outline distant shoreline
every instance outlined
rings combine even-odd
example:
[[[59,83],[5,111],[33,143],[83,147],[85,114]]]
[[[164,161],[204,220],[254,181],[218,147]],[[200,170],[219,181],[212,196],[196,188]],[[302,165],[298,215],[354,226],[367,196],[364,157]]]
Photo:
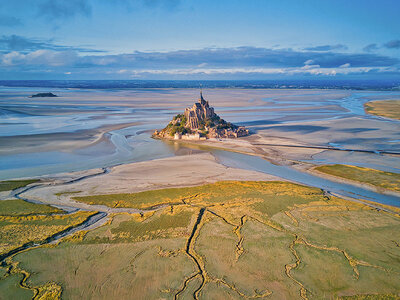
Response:
[[[388,91],[400,91],[400,81],[349,80],[312,80],[308,81],[302,80],[0,80],[0,87],[11,87],[62,88],[95,89],[141,89],[190,88],[194,88],[198,89],[200,85],[208,89],[213,89],[217,88],[224,89],[280,89],[308,89],[313,90],[317,89],[328,90],[365,90]]]

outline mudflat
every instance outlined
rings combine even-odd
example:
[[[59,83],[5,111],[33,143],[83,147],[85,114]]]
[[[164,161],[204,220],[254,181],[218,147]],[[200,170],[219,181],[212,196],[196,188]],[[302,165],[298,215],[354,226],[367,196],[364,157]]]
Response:
[[[314,186],[312,181],[302,185],[282,178],[289,169],[367,188],[378,185],[377,193],[384,193],[397,182],[400,158],[397,152],[400,128],[397,121],[366,114],[362,105],[369,100],[391,97],[393,93],[382,95],[372,92],[305,90],[257,90],[213,89],[207,92],[207,98],[219,114],[227,120],[245,125],[251,132],[251,136],[235,139],[210,139],[198,142],[162,141],[149,138],[152,131],[165,125],[171,117],[192,103],[198,91],[189,89],[156,89],[152,90],[89,91],[58,91],[57,103],[37,98],[28,103],[23,93],[13,93],[13,105],[2,103],[6,116],[2,138],[6,146],[0,154],[3,164],[0,177],[14,180],[1,183],[1,239],[0,294],[20,299],[42,298],[47,299],[117,298],[154,299],[397,299],[400,288],[399,274],[400,212],[398,207],[367,201],[356,195],[346,198]],[[218,156],[221,151],[237,152],[281,168],[281,177],[241,168],[246,161],[235,161],[235,156]],[[331,171],[335,176],[314,172],[317,168]],[[59,126],[38,126],[44,119]],[[392,189],[391,199],[397,199],[397,186]]]

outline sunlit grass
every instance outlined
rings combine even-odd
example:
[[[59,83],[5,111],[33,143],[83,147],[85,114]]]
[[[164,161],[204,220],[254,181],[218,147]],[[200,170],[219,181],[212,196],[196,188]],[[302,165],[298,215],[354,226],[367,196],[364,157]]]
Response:
[[[319,189],[286,182],[231,181],[177,189],[165,189],[142,193],[79,197],[83,201],[113,206],[149,208],[161,204],[166,205],[154,211],[150,210],[142,214],[114,213],[108,222],[96,229],[77,233],[54,246],[37,248],[17,255],[13,259],[21,269],[26,270],[31,274],[28,284],[56,294],[62,286],[62,296],[67,299],[173,299],[177,292],[187,284],[178,299],[191,298],[202,282],[199,272],[199,266],[204,267],[205,284],[199,295],[199,299],[263,298],[278,299],[300,299],[300,286],[304,286],[306,299],[339,299],[343,296],[352,296],[344,299],[393,299],[400,289],[400,266],[398,258],[400,243],[400,218],[394,214],[377,210],[363,204],[334,197],[328,197]],[[187,255],[188,248],[194,257]],[[57,283],[54,288],[47,283]],[[201,210],[203,214],[199,220]]]
[[[181,210],[175,213],[164,211],[146,219],[137,218],[129,215],[116,215],[113,220],[110,226],[106,232],[101,228],[87,234],[83,239],[84,243],[113,243],[128,242],[168,237],[188,234],[187,228],[194,213],[189,210]],[[176,229],[181,229],[177,231]]]
[[[379,101],[374,101],[368,102],[364,104],[364,107],[367,113],[384,117],[395,119],[400,119],[400,100],[383,100]]]
[[[0,201],[0,216],[18,216],[38,214],[52,214],[57,213],[62,214],[64,211],[49,205],[40,205],[28,202],[18,199],[14,200]]]
[[[395,191],[400,191],[400,174],[373,169],[348,165],[334,164],[336,165],[324,165],[315,167],[314,169],[321,172],[339,177],[356,181],[363,183],[369,184],[379,188],[389,189]]]
[[[0,181],[0,192],[5,191],[13,190],[18,188],[26,186],[32,183],[38,182],[40,180],[36,179],[31,179],[29,180],[16,180],[4,181]]]
[[[320,189],[307,187],[287,182],[274,182],[244,181],[240,182],[234,181],[224,181],[200,186],[184,188],[174,188],[164,189],[127,194],[117,194],[73,197],[74,200],[90,204],[99,204],[111,207],[119,207],[148,208],[163,204],[178,204],[187,203],[199,205],[227,204],[265,202],[267,202],[258,207],[265,212],[272,214],[285,208],[292,203],[305,201],[306,202],[312,201],[322,197],[322,192]]]
[[[78,212],[71,214],[64,214],[58,209],[45,205],[29,203],[21,200],[6,200],[0,202],[0,254],[6,253],[27,243],[39,243],[49,237],[70,227],[75,226],[81,223],[95,212]]]

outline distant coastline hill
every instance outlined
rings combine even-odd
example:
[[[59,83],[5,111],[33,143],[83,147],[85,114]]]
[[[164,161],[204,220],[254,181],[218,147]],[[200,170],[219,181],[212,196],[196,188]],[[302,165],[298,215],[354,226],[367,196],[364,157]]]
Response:
[[[214,112],[214,108],[210,107],[208,102],[203,97],[202,91],[200,93],[200,97],[196,103],[191,107],[185,109],[184,114],[179,114],[174,117],[165,128],[160,131],[155,131],[153,136],[155,137],[171,139],[185,139],[198,140],[210,138],[236,138],[248,135],[249,131],[243,126],[237,126],[222,119]]]
[[[39,93],[31,95],[30,98],[43,97],[58,97],[58,96],[50,92],[47,92],[43,93]]]

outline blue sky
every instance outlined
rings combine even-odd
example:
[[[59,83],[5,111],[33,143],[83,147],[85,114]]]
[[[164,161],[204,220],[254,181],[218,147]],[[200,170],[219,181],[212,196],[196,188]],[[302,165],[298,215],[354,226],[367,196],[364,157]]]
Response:
[[[36,0],[0,0],[0,79],[302,79],[335,78],[400,80],[400,1],[394,0],[371,1],[367,0],[278,0],[196,0]]]

